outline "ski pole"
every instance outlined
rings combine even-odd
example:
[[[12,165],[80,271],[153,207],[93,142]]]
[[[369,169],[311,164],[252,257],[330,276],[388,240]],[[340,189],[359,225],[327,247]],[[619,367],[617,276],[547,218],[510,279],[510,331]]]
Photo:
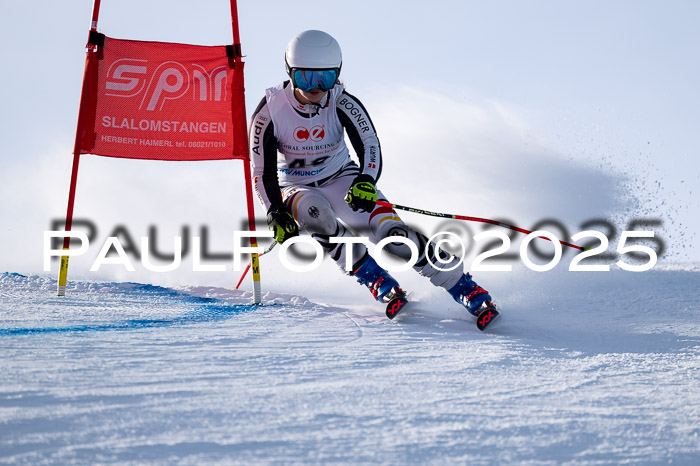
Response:
[[[377,201],[377,204],[385,207],[411,212],[423,215],[460,220],[470,221],[491,224],[526,234],[532,233],[532,231],[527,230],[501,222],[489,219],[458,215],[434,212],[416,208],[394,204],[384,201]],[[565,242],[560,241],[561,244],[572,248],[584,251],[590,249],[588,248]],[[539,238],[551,240],[547,237],[539,236]]]
[[[236,286],[235,285],[235,289],[238,289],[248,272],[250,268],[250,263],[248,263],[241,276]],[[277,242],[273,241],[271,245],[261,253],[257,256],[259,257],[263,256],[263,255],[268,253],[276,246]]]

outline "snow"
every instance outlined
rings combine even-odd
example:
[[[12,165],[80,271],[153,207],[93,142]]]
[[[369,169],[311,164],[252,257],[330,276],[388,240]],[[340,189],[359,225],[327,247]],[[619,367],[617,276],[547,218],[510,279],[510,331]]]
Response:
[[[491,333],[478,332],[472,319],[443,293],[420,296],[397,321],[389,321],[369,296],[353,304],[336,302],[330,289],[325,301],[267,292],[264,306],[251,306],[251,292],[204,286],[169,288],[146,284],[84,281],[70,282],[66,298],[55,297],[55,278],[7,273],[0,276],[0,463],[62,464],[111,463],[180,464],[320,463],[601,464],[642,463],[698,464],[700,460],[700,275],[696,266],[677,267],[637,273],[614,270],[608,273],[534,272],[521,268],[509,275],[484,273],[480,278],[497,298],[505,317]]]
[[[328,261],[306,276],[280,266],[279,247],[261,260],[265,306],[251,306],[252,292],[230,290],[240,274],[224,259],[226,272],[195,273],[191,252],[176,271],[158,274],[137,265],[134,273],[110,264],[93,273],[90,267],[109,235],[137,241],[147,235],[165,255],[173,250],[173,237],[207,237],[210,254],[232,254],[232,232],[248,228],[240,161],[172,163],[81,156],[73,229],[93,232],[89,252],[71,259],[67,297],[55,297],[58,260],[49,274],[41,277],[43,234],[65,218],[90,2],[44,2],[39,10],[24,2],[4,2],[6,58],[11,92],[3,102],[3,169],[0,174],[3,249],[0,286],[0,463],[55,464],[447,463],[470,464],[700,464],[700,318],[700,262],[700,211],[700,166],[697,154],[698,61],[687,59],[697,42],[696,14],[681,6],[588,2],[583,10],[576,2],[512,2],[505,11],[499,2],[454,2],[440,9],[374,1],[372,16],[362,3],[326,2],[323,18],[344,17],[331,25],[348,63],[342,72],[349,91],[363,100],[379,132],[384,156],[380,188],[390,201],[438,212],[499,219],[534,231],[538,225],[564,238],[592,227],[606,232],[613,253],[623,231],[654,229],[659,262],[650,272],[568,273],[572,252],[551,272],[535,273],[519,265],[510,273],[478,273],[476,279],[494,294],[505,315],[493,332],[481,334],[465,311],[411,270],[397,277],[415,301],[396,322],[389,321],[369,295]],[[151,2],[103,2],[99,29],[112,37],[208,44],[230,42],[230,26],[216,2],[168,2],[168,9]],[[247,108],[253,110],[267,87],[284,78],[280,50],[310,19],[306,8],[287,8],[284,24],[260,32],[252,18],[269,17],[269,2],[238,2],[246,58]],[[458,231],[474,253],[485,245],[471,240],[484,226],[401,213],[402,219],[428,236],[438,231]],[[27,50],[42,50],[42,67],[51,69],[51,80],[28,64]],[[258,229],[266,230],[265,210],[256,202]],[[415,43],[416,29],[432,39]],[[356,34],[360,22],[373,34]],[[12,46],[21,32],[24,47]],[[405,66],[421,56],[421,66]]]

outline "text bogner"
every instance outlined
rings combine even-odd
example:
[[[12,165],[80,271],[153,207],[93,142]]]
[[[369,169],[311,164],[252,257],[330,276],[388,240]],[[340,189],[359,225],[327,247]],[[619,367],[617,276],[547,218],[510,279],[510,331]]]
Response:
[[[342,98],[338,104],[339,105],[345,107],[349,112],[355,119],[362,132],[366,132],[370,129],[366,120],[363,115],[363,112],[359,109],[351,102],[346,98]]]

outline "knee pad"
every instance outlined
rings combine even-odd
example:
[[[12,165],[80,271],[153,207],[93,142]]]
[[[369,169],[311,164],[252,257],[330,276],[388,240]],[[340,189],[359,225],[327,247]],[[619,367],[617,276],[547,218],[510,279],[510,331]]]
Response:
[[[317,233],[327,235],[332,235],[337,229],[337,220],[334,212],[330,204],[325,197],[320,194],[309,189],[300,188],[287,192],[285,198],[285,202],[289,211],[302,228],[311,233]]]
[[[349,250],[346,244],[331,242],[330,237],[343,237],[354,236],[338,220],[335,213],[326,197],[313,188],[305,187],[295,187],[283,191],[283,198],[289,211],[302,228],[318,241],[331,258],[344,270],[346,263],[346,258],[350,259],[348,253],[352,252],[351,268],[356,269],[368,253],[366,247],[360,243],[354,243]]]
[[[419,261],[423,254],[425,246],[425,242],[413,230],[409,228],[401,221],[388,220],[372,233],[371,241],[375,244],[387,237],[401,237],[407,239],[417,246]],[[408,245],[403,241],[389,242],[383,249],[389,253],[403,259],[408,260],[411,256],[411,251]]]
[[[386,237],[399,236],[406,238],[417,246],[418,251],[417,260],[413,267],[419,274],[428,277],[434,285],[443,287],[454,284],[462,274],[462,268],[458,266],[460,259],[439,248],[424,235],[413,230],[401,221],[387,220],[377,230],[371,240],[375,243]],[[384,247],[386,251],[402,259],[407,260],[411,259],[411,251],[408,245],[398,241],[391,242]]]

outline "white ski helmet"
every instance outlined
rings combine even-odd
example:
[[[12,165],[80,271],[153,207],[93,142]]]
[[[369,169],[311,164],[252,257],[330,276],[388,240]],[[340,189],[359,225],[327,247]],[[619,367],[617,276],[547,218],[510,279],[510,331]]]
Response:
[[[323,31],[315,30],[308,30],[299,34],[290,41],[287,47],[285,55],[285,60],[286,70],[294,83],[293,73],[292,69],[322,70],[335,69],[339,76],[342,65],[342,56],[340,47],[337,41],[331,36]]]

